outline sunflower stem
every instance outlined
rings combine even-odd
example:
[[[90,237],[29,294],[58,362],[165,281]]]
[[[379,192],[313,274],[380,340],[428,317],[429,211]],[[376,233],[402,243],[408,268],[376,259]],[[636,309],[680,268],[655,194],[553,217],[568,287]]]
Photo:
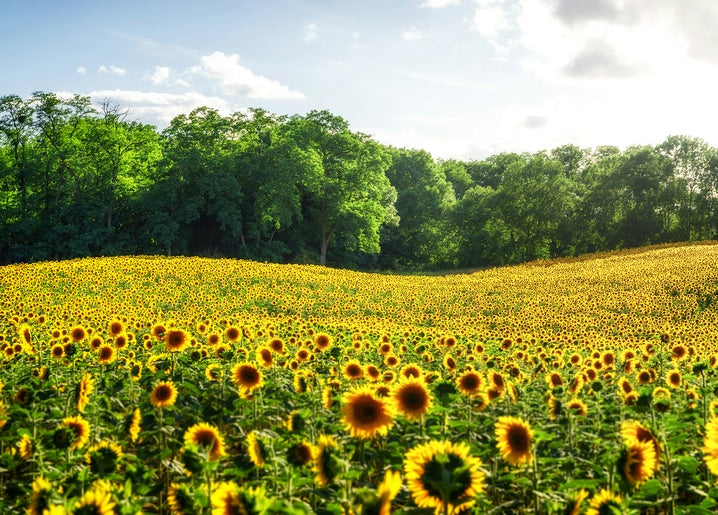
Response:
[[[534,504],[534,510],[536,514],[540,513],[540,500],[538,494],[539,479],[538,464],[538,459],[534,451],[532,462],[532,479],[533,489],[532,493]]]

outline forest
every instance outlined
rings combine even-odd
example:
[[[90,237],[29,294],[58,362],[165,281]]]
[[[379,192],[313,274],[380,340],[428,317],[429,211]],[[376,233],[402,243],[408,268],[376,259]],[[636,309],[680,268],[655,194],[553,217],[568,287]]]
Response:
[[[206,106],[175,117],[164,130],[132,120],[131,111],[107,100],[95,108],[88,96],[60,97],[53,93],[37,92],[25,99],[13,94],[0,97],[0,264],[100,256],[160,254],[242,258],[271,262],[312,263],[355,269],[404,271],[486,267],[667,242],[716,239],[718,231],[718,150],[699,138],[674,134],[658,145],[604,146],[587,149],[568,144],[551,150],[532,153],[500,153],[479,161],[437,160],[424,150],[390,147],[352,129],[346,120],[325,110],[290,116],[255,108],[225,116]]]

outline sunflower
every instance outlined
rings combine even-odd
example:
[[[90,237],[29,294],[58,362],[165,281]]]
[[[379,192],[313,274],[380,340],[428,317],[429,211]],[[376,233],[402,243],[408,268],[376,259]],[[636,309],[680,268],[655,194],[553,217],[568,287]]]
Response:
[[[369,381],[373,382],[378,381],[381,377],[381,372],[377,366],[373,364],[369,364],[364,367],[364,377]]]
[[[79,343],[83,341],[87,338],[87,332],[82,326],[76,326],[71,329],[70,333],[70,337],[74,342]]]
[[[671,359],[676,361],[680,361],[684,359],[688,355],[688,351],[685,346],[680,344],[676,344],[671,350]]]
[[[504,460],[515,466],[529,462],[532,458],[531,446],[533,433],[528,423],[517,417],[505,416],[501,416],[495,426],[495,434],[497,438],[497,446]]]
[[[78,449],[84,446],[89,439],[90,433],[90,423],[79,415],[72,417],[67,417],[63,419],[60,428],[61,434],[56,433],[60,439],[61,444],[66,437],[71,450]]]
[[[265,368],[270,368],[274,365],[273,354],[272,350],[267,347],[260,347],[257,351],[257,360],[260,365]]]
[[[267,456],[267,450],[266,445],[262,438],[258,436],[257,431],[251,431],[247,436],[247,448],[250,460],[256,467],[261,468],[264,466]]]
[[[318,441],[314,458],[314,470],[316,474],[315,480],[318,486],[323,487],[334,481],[339,474],[341,469],[336,452],[338,448],[337,442],[333,437],[326,435],[320,435]]]
[[[582,504],[585,499],[588,498],[589,494],[585,489],[580,489],[574,496],[566,507],[563,512],[564,515],[579,515],[581,511]]]
[[[165,348],[170,352],[178,352],[182,350],[186,347],[189,342],[189,335],[184,331],[180,329],[173,329],[168,331],[164,334],[164,338]]]
[[[435,513],[457,513],[473,506],[476,498],[484,489],[484,475],[480,469],[481,465],[480,459],[471,455],[469,446],[465,443],[456,444],[446,441],[430,441],[412,448],[406,455],[404,461],[404,468],[408,489],[414,501],[419,508],[434,508]]]
[[[658,463],[655,449],[652,443],[653,442],[634,440],[629,442],[622,452],[617,464],[618,471],[625,480],[633,487],[637,487],[652,477],[655,473],[658,467]]]
[[[83,413],[89,401],[89,397],[93,390],[95,382],[91,375],[86,371],[84,371],[83,376],[76,388],[76,398],[77,410],[81,413]]]
[[[637,379],[639,383],[639,384],[644,385],[649,384],[653,380],[651,374],[649,370],[642,370],[638,372]]]
[[[547,402],[549,409],[549,416],[550,420],[555,420],[560,417],[564,414],[564,406],[563,402],[559,399],[557,399],[554,395],[549,393],[547,400]]]
[[[327,349],[331,346],[333,340],[331,336],[325,333],[320,333],[315,336],[314,342],[316,350],[323,351]]]
[[[718,417],[714,416],[706,424],[702,450],[704,454],[704,462],[713,475],[718,475]]]
[[[95,483],[80,499],[73,511],[73,515],[114,515],[115,502],[113,502],[111,493],[107,491],[101,483]]]
[[[551,389],[555,388],[564,384],[564,382],[561,376],[558,372],[552,372],[546,375],[546,381],[548,385]]]
[[[289,447],[287,454],[287,461],[294,466],[303,466],[313,462],[316,452],[313,446],[307,442],[301,441],[303,442],[296,443]]]
[[[358,360],[351,360],[344,365],[342,372],[343,376],[348,380],[357,380],[362,378],[364,374],[364,370],[362,366]]]
[[[51,356],[56,359],[62,359],[65,355],[64,346],[61,344],[57,343],[52,346],[51,351]]]
[[[490,390],[491,389],[497,390],[502,393],[505,388],[505,382],[503,378],[500,373],[496,372],[491,372],[489,375],[489,380],[491,384]]]
[[[678,369],[671,370],[666,376],[666,382],[669,387],[673,388],[677,388],[681,386],[682,382],[682,375]]]
[[[460,376],[456,381],[457,387],[462,394],[467,396],[474,397],[480,393],[484,385],[484,381],[479,373],[472,371],[467,371]]]
[[[117,470],[120,461],[123,455],[122,448],[116,443],[108,441],[103,441],[89,448],[85,456],[86,461],[90,468],[91,472],[100,476],[113,473]]]
[[[19,454],[22,459],[26,461],[32,457],[33,451],[33,445],[32,440],[28,434],[23,434],[21,438],[17,444]]]
[[[629,380],[625,378],[622,378],[619,382],[618,386],[619,388],[619,394],[623,397],[627,396],[628,395],[634,391],[634,389]]]
[[[301,432],[306,426],[305,420],[299,412],[294,410],[289,413],[289,415],[284,424],[285,428],[290,432]]]
[[[399,357],[394,354],[390,354],[384,357],[384,364],[388,367],[392,368],[398,366],[400,362],[400,361]]]
[[[210,381],[215,381],[219,380],[222,376],[223,371],[220,365],[215,363],[213,363],[208,365],[205,369],[204,374],[205,378]]]
[[[129,337],[126,333],[121,333],[113,338],[113,343],[116,349],[120,350],[126,348],[129,342]]]
[[[610,490],[606,489],[602,489],[589,500],[589,507],[585,515],[602,515],[616,513],[622,513],[622,505],[623,501],[620,495],[615,494]]]
[[[392,390],[391,397],[395,410],[411,420],[418,420],[429,411],[432,405],[432,399],[430,394],[423,381],[411,378],[405,378]]]
[[[184,434],[184,441],[186,445],[194,445],[204,449],[208,449],[210,462],[226,455],[224,448],[224,441],[217,428],[207,423],[201,422],[190,427]]]
[[[150,395],[150,403],[156,408],[161,409],[172,406],[175,404],[177,397],[177,389],[172,381],[164,381],[157,384],[152,391]]]
[[[111,345],[103,344],[98,350],[98,364],[109,364],[113,362],[115,358],[115,350]]]
[[[241,393],[250,393],[259,388],[263,385],[263,381],[262,374],[257,367],[249,363],[241,363],[234,366],[232,370],[232,379]]]
[[[621,426],[621,435],[624,441],[624,444],[629,445],[635,440],[642,442],[650,442],[653,446],[655,451],[656,461],[660,459],[661,452],[662,448],[660,443],[651,430],[647,428],[637,421],[624,421]]]
[[[303,370],[301,371],[296,371],[293,376],[292,385],[296,393],[304,393],[312,390],[312,386],[309,380],[309,373]]]
[[[490,402],[490,399],[487,393],[481,393],[476,396],[472,398],[473,405],[472,408],[475,411],[480,412],[485,410],[488,406]]]
[[[325,386],[322,390],[321,397],[322,401],[322,405],[326,410],[330,410],[334,403],[335,392],[331,386]]]
[[[128,432],[130,436],[130,439],[133,443],[137,441],[141,428],[140,424],[142,419],[141,414],[140,408],[135,408],[132,414],[128,419],[127,428],[128,426]]]
[[[114,337],[120,334],[124,333],[125,329],[123,322],[116,319],[111,321],[108,327],[108,331],[110,336]],[[158,331],[161,327],[161,333],[164,333],[164,326],[158,325],[152,328],[153,336],[159,337],[155,333],[156,327]]]
[[[37,476],[32,483],[32,493],[30,499],[30,503],[26,513],[29,515],[43,515],[51,506],[50,502],[52,494],[55,490],[49,481],[41,476]]]
[[[375,397],[371,389],[367,386],[354,389],[344,394],[342,411],[344,415],[342,421],[353,437],[363,439],[370,439],[379,434],[385,435],[393,424],[391,407],[385,400]]]
[[[186,515],[193,514],[197,512],[193,493],[189,491],[182,485],[176,483],[172,483],[168,491],[167,500],[172,515]]]
[[[241,488],[234,482],[221,482],[216,486],[211,495],[212,515],[226,515],[260,513],[255,507],[258,502],[266,501],[263,487]]]
[[[402,485],[402,480],[400,472],[396,471],[386,470],[382,483],[377,487],[378,507],[378,511],[379,515],[390,515],[391,501],[396,497],[400,490]]]
[[[577,398],[573,398],[567,404],[566,408],[575,415],[585,417],[587,414],[587,407],[584,402]]]

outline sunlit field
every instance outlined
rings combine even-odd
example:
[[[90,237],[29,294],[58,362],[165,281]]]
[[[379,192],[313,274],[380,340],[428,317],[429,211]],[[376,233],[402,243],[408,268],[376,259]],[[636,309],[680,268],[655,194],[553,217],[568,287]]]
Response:
[[[715,513],[718,508],[718,374],[718,244],[668,246],[434,277],[368,274],[318,267],[193,258],[127,257],[16,265],[0,267],[0,512],[38,514],[233,513],[612,513]]]

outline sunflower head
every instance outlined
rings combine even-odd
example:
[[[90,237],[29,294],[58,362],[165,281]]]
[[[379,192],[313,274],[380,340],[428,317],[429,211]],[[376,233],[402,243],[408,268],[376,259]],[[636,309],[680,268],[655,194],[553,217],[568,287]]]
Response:
[[[152,391],[150,395],[150,402],[155,408],[162,409],[169,407],[175,404],[177,397],[177,389],[172,381],[164,381],[157,384]]]
[[[182,350],[186,347],[189,342],[189,338],[188,334],[184,331],[180,329],[173,329],[168,331],[164,335],[164,340],[167,351],[172,352],[178,352]]]
[[[113,501],[111,493],[107,491],[102,483],[96,482],[90,489],[86,491],[74,508],[73,514],[78,515],[114,515],[115,504]]]
[[[232,370],[232,378],[240,392],[250,393],[261,387],[263,383],[263,379],[261,371],[255,366],[249,363],[241,363],[234,366]]]
[[[224,441],[217,428],[210,424],[202,422],[192,426],[185,432],[184,437],[185,445],[192,446],[205,451],[210,461],[214,461],[226,455],[224,447]]]
[[[55,490],[50,482],[41,476],[37,476],[32,483],[32,492],[29,506],[27,510],[28,515],[43,515],[51,506],[52,495]]]
[[[247,436],[246,442],[247,444],[247,451],[251,462],[258,468],[262,468],[267,460],[268,454],[267,444],[263,437],[259,435],[256,431],[252,431]]]
[[[622,478],[632,487],[637,487],[652,477],[655,473],[658,467],[658,461],[653,443],[649,441],[644,441],[634,440],[628,442],[621,454],[617,463],[617,469]]]
[[[379,434],[385,435],[393,424],[393,410],[390,404],[384,399],[375,397],[371,388],[366,386],[351,390],[343,396],[343,423],[353,437],[363,439],[370,439]]]
[[[418,420],[429,411],[432,405],[432,400],[431,395],[425,384],[422,380],[411,378],[405,378],[392,390],[391,397],[395,410],[411,420]]]
[[[314,459],[316,451],[314,447],[309,443],[303,441],[294,444],[287,450],[287,461],[291,464],[298,467],[310,464]]]
[[[598,493],[594,494],[589,500],[589,507],[586,512],[586,515],[601,515],[617,513],[623,513],[623,500],[621,496],[613,493],[610,489],[601,489]]]
[[[85,456],[87,462],[90,467],[91,472],[100,476],[104,476],[115,472],[123,455],[122,448],[116,443],[107,441],[103,441],[89,448]]]
[[[504,460],[515,466],[527,463],[533,458],[531,447],[533,437],[533,433],[528,423],[517,417],[505,416],[499,418],[495,426],[495,432],[497,439],[497,446]]]
[[[568,503],[563,512],[564,515],[579,515],[581,512],[582,505],[586,498],[588,498],[589,494],[585,489],[581,489],[570,499]]]
[[[172,515],[179,515],[193,513],[197,513],[197,508],[195,502],[195,496],[186,486],[175,483],[172,483],[168,491],[167,500]]]
[[[325,486],[333,482],[339,475],[342,468],[338,453],[338,445],[336,441],[333,437],[325,435],[320,435],[319,437],[314,456],[314,470],[316,474],[315,481],[321,487]]]
[[[433,508],[438,512],[455,513],[473,507],[477,495],[483,491],[484,483],[484,474],[480,469],[481,461],[470,454],[469,446],[465,443],[455,444],[451,442],[431,441],[413,448],[405,455],[404,468],[408,488],[417,506],[421,508]]]

